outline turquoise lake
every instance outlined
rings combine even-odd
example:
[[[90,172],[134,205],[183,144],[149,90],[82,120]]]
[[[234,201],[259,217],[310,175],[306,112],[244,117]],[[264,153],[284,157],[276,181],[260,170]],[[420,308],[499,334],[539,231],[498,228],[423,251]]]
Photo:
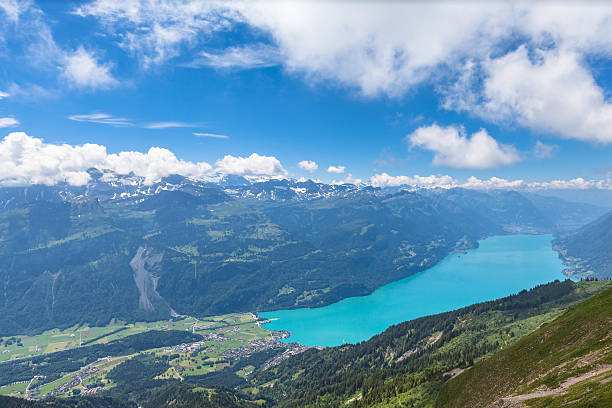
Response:
[[[291,337],[286,342],[297,342],[309,346],[336,346],[345,343],[357,343],[383,331],[391,325],[423,316],[449,311],[479,302],[496,299],[557,279],[564,280],[562,262],[551,246],[552,235],[510,235],[492,237],[479,241],[479,248],[470,250],[465,254],[449,255],[433,267],[404,279],[386,285],[367,296],[348,298],[324,307],[307,309],[284,310],[260,313],[261,318],[276,319],[265,325],[265,329],[290,331]]]

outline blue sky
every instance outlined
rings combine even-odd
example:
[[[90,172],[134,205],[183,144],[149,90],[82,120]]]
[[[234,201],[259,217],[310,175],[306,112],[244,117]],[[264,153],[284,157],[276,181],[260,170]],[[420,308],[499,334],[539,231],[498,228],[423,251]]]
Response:
[[[0,9],[0,137],[23,131],[0,145],[4,184],[68,181],[83,182],[83,167],[93,165],[155,177],[171,171],[192,176],[231,174],[371,182],[380,185],[447,183],[448,178],[414,179],[431,175],[450,176],[454,183],[485,183],[511,186],[514,179],[527,183],[560,180],[555,187],[608,187],[612,133],[611,81],[612,9],[604,3],[549,5],[545,4],[419,3],[236,2],[104,0],[76,2],[45,2],[1,0]],[[162,163],[147,153],[151,147],[165,148],[176,156]],[[89,156],[83,144],[101,145],[106,151]],[[316,166],[297,165],[311,160]]]

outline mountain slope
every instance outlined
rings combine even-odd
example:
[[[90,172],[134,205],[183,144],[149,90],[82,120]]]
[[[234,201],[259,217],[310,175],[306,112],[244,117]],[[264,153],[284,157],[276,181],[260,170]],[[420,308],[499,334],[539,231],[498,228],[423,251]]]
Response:
[[[612,277],[612,211],[583,227],[573,234],[567,235],[555,241],[554,244],[559,250],[567,264],[571,267],[570,273],[579,275],[594,276],[600,278],[607,278]]]
[[[571,402],[571,407],[599,407],[612,406],[612,288],[607,290],[577,305],[555,320],[449,381],[443,387],[436,401],[437,408],[466,407],[518,407],[527,405],[534,407],[551,407],[566,406]]]

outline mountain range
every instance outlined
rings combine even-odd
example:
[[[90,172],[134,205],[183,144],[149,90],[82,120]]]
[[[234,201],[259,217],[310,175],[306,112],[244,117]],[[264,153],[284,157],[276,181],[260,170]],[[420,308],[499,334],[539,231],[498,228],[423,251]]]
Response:
[[[460,189],[416,189],[391,192],[367,186],[322,184],[311,181],[270,180],[251,183],[243,178],[234,177],[211,183],[171,175],[152,185],[146,185],[143,178],[90,170],[91,182],[83,186],[58,186],[0,187],[0,335],[26,333],[87,323],[102,325],[115,318],[127,321],[161,319],[174,315],[202,316],[244,311],[258,311],[327,305],[346,297],[364,295],[385,284],[426,269],[450,253],[476,247],[479,239],[495,234],[550,232],[566,229],[601,215],[606,210],[589,204],[571,203],[555,198],[497,190],[488,192]]]

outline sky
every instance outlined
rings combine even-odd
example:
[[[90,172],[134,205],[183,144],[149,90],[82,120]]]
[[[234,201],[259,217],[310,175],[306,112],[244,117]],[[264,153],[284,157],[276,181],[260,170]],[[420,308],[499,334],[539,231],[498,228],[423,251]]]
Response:
[[[87,183],[89,166],[142,176],[151,181],[172,173],[204,178],[230,174],[252,177],[309,178],[326,182],[366,183],[381,187],[408,184],[435,186],[568,188],[610,188],[612,125],[612,7],[605,2],[452,2],[247,1],[147,0],[32,1],[0,0],[0,185]]]

